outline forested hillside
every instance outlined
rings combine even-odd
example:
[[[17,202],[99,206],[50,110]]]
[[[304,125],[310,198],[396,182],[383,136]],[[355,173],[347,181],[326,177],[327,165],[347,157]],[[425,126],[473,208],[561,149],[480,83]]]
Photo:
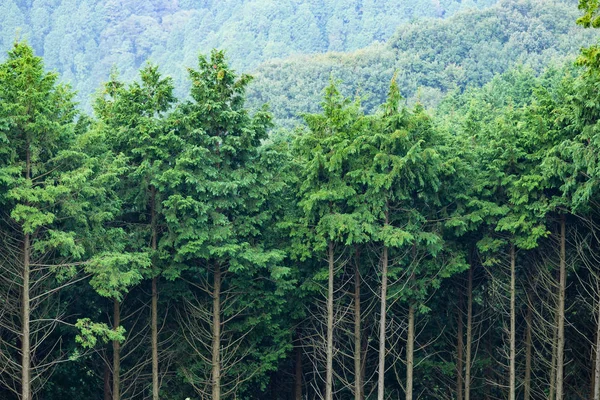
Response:
[[[198,52],[206,52],[213,48],[226,49],[233,66],[242,71],[254,70],[260,62],[288,55],[353,50],[367,46],[374,42],[387,40],[401,23],[420,17],[448,17],[463,9],[489,6],[497,0],[390,0],[386,1],[360,0],[228,0],[224,1],[158,0],[146,1],[114,0],[0,0],[0,50],[4,55],[17,37],[28,39],[38,54],[44,56],[47,67],[61,73],[62,80],[70,83],[80,93],[79,100],[89,106],[89,97],[108,76],[111,68],[116,67],[125,79],[131,79],[147,59],[160,64],[164,70],[174,77],[178,93],[185,93],[186,67],[194,66]]]
[[[591,44],[599,35],[570,23],[579,15],[574,2],[527,0],[505,0],[487,10],[466,12],[445,20],[424,19],[400,26],[391,39],[384,44],[376,44],[354,52],[299,56],[264,63],[258,68],[249,94],[250,104],[259,105],[265,102],[270,104],[275,115],[281,122],[290,125],[298,121],[296,116],[303,112],[317,112],[322,89],[332,77],[341,81],[341,91],[347,95],[357,94],[364,97],[363,104],[369,111],[384,101],[390,80],[395,73],[403,96],[413,102],[418,100],[428,107],[436,105],[448,91],[462,90],[468,86],[480,87],[497,75],[516,65],[524,65],[538,72],[551,65],[561,65],[567,60],[572,60],[581,47]]]
[[[131,77],[116,73],[103,77],[89,110],[77,104],[75,93],[58,72],[51,72],[34,47],[43,43],[43,55],[77,63],[79,53],[61,50],[62,41],[44,42],[51,35],[12,42],[0,66],[0,399],[5,400],[318,400],[481,400],[600,400],[600,43],[594,41],[600,27],[600,4],[595,0],[574,3],[516,0],[443,19],[423,19],[403,25],[385,42],[347,53],[300,56],[260,64],[256,78],[235,71],[223,50],[196,53],[184,75],[168,77],[169,66],[131,61]],[[156,6],[115,2],[84,10],[79,17],[111,9],[114,17],[150,15],[156,20],[193,8],[182,1]],[[67,23],[78,16],[56,11],[75,4],[15,3],[12,8],[50,10]],[[124,55],[117,23],[103,26],[114,35],[106,47]],[[131,32],[132,43],[164,43]],[[328,4],[315,2],[313,12],[331,10]],[[103,31],[89,19],[88,32]],[[205,7],[230,5],[226,2],[206,3]],[[434,2],[441,10],[455,3]],[[23,25],[34,33],[33,19]],[[222,35],[238,35],[230,26]]]

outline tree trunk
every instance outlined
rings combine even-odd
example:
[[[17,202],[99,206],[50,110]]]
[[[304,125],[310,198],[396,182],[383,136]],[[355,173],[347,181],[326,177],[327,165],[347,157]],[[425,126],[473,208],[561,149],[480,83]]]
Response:
[[[117,340],[113,340],[113,381],[112,400],[120,400],[120,342]],[[114,311],[114,330],[116,331],[120,326],[120,305],[119,300],[115,298],[113,301]]]
[[[470,400],[471,376],[471,363],[472,335],[472,312],[473,298],[472,294],[473,276],[473,263],[471,262],[470,268],[468,274],[468,286],[467,290],[468,294],[467,317],[467,326],[466,349],[465,372],[465,400]]]
[[[463,350],[464,346],[463,339],[464,332],[463,323],[463,299],[462,286],[458,295],[459,297],[459,301],[457,313],[457,355],[456,372],[457,376],[456,387],[456,400],[463,400]]]
[[[303,376],[302,353],[302,349],[300,344],[300,340],[298,340],[296,348],[295,371],[295,391],[294,400],[302,400],[302,380]]]
[[[385,374],[386,338],[386,327],[387,297],[387,285],[388,263],[388,247],[384,245],[382,259],[381,293],[380,308],[380,320],[379,343],[379,355],[378,378],[378,393],[377,400],[384,400],[385,388],[384,378]],[[386,225],[387,223],[387,212],[386,214]]]
[[[104,388],[103,386],[104,396],[104,400],[111,400],[111,395],[110,374],[110,368],[109,366],[105,361],[104,366],[104,373],[103,380]]]
[[[328,245],[328,283],[327,306],[327,324],[326,365],[326,395],[325,400],[333,400],[332,388],[333,382],[333,315],[334,275],[334,257],[333,242],[330,241]]]
[[[594,378],[594,395],[593,400],[600,400],[600,302],[599,300],[598,309],[598,315],[596,337],[595,359]]]
[[[212,400],[221,400],[221,362],[220,355],[221,323],[220,319],[221,307],[220,301],[221,285],[221,278],[222,280],[220,265],[217,263],[215,267],[214,275],[213,300],[213,316],[212,349]]]
[[[511,242],[510,249],[510,264],[511,272],[510,295],[510,353],[509,389],[509,400],[515,400],[516,396],[516,369],[515,365],[516,361],[516,265],[515,246]]]
[[[379,349],[378,382],[378,393],[377,400],[383,400],[385,392],[385,367],[386,345],[386,321],[387,305],[388,253],[388,248],[384,245],[383,249],[382,260],[381,290],[380,309]],[[385,215],[385,225],[387,226],[389,222],[389,212],[386,208]]]
[[[491,362],[486,365],[484,372],[484,400],[491,400],[492,372]],[[494,357],[492,355],[493,351],[492,338],[492,334],[493,330],[489,329],[485,335],[485,346],[486,352],[490,360]],[[486,293],[486,296],[484,298],[483,308],[486,315],[486,319],[492,320],[492,315],[489,314],[491,310],[489,304],[490,304],[489,293]]]
[[[30,336],[30,234],[24,234],[23,257],[23,277],[22,300],[22,321],[21,344],[22,363],[21,368],[21,384],[22,388],[21,397],[22,400],[32,400],[31,387],[31,359]]]
[[[414,325],[415,313],[414,306],[412,303],[409,307],[408,324],[407,350],[406,348],[407,356],[407,361],[406,365],[407,369],[406,386],[406,400],[412,400],[413,396],[413,377],[414,355],[414,348],[415,332]]]
[[[357,249],[355,256],[354,277],[355,288],[354,293],[354,362],[355,384],[355,400],[362,400],[363,396],[362,371],[361,363],[362,353],[361,320],[361,280],[359,264],[359,253]]]
[[[154,275],[152,282],[151,321],[151,335],[152,357],[152,396],[153,400],[159,400],[159,373],[158,350],[158,295],[157,284],[158,278],[156,275],[156,271],[153,271]],[[156,204],[156,189],[151,187],[151,215],[152,249],[155,253],[157,249],[157,227]]]
[[[31,315],[30,302],[30,256],[31,246],[29,233],[25,233],[23,244],[23,276],[22,299],[22,321],[21,344],[21,400],[32,400],[31,385],[31,357],[30,334],[30,319]],[[27,180],[31,179],[31,164],[30,145],[27,141],[26,148],[26,162],[25,177]]]
[[[557,354],[557,336],[558,328],[557,330],[558,320],[558,309],[556,309],[554,319],[554,323],[552,327],[553,332],[552,345],[552,355],[550,375],[550,380],[549,395],[548,400],[555,400],[556,396],[555,397],[556,385],[556,376]]]
[[[564,360],[564,354],[565,338],[564,334],[565,312],[566,269],[566,228],[565,215],[562,213],[560,223],[560,256],[559,267],[560,271],[559,286],[558,319],[557,347],[556,382],[556,400],[563,400],[563,382]]]
[[[532,356],[532,312],[531,305],[528,306],[526,317],[526,327],[525,350],[526,350],[525,357],[526,357],[525,364],[524,391],[524,400],[530,400],[531,396],[531,378]]]

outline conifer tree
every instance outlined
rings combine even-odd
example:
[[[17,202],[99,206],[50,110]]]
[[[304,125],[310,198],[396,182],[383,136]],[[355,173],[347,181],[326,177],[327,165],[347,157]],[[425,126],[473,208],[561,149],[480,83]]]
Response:
[[[168,242],[181,268],[170,276],[183,276],[189,285],[190,293],[186,300],[186,313],[180,314],[182,334],[199,359],[181,365],[187,380],[202,397],[217,400],[238,396],[240,391],[254,379],[261,379],[282,354],[277,326],[268,324],[270,316],[278,312],[278,298],[282,293],[279,289],[288,271],[281,264],[282,252],[267,245],[262,227],[269,225],[274,212],[268,206],[269,194],[275,195],[279,189],[273,185],[275,172],[263,161],[260,149],[261,140],[265,139],[271,116],[264,109],[251,116],[244,107],[245,91],[251,78],[246,75],[237,76],[228,66],[223,52],[214,50],[208,58],[200,55],[197,69],[190,69],[191,97],[174,115],[178,136],[184,145],[165,177],[169,187],[169,196],[163,202],[169,233]]]
[[[41,58],[35,56],[32,49],[25,43],[15,43],[6,60],[0,67],[0,192],[1,218],[0,227],[2,283],[3,311],[0,317],[2,335],[0,357],[4,366],[0,375],[4,384],[22,400],[32,400],[44,385],[55,366],[67,356],[60,346],[60,338],[51,335],[59,326],[76,326],[75,321],[66,321],[63,316],[65,303],[51,299],[68,285],[81,281],[82,277],[77,275],[82,266],[88,265],[96,247],[101,247],[103,223],[112,217],[115,209],[111,188],[119,168],[114,165],[105,171],[103,161],[86,152],[87,141],[75,128],[76,111],[70,88],[57,84],[57,74],[45,72]],[[89,326],[88,321],[83,320],[79,327]]]
[[[172,79],[161,77],[157,67],[149,64],[141,70],[139,82],[134,82],[128,86],[118,81],[114,75],[110,81],[106,83],[104,96],[97,99],[95,110],[99,118],[107,145],[115,154],[126,157],[127,168],[122,177],[121,193],[122,209],[118,219],[120,224],[124,225],[131,245],[127,251],[130,256],[150,257],[152,263],[147,275],[152,281],[151,306],[151,351],[152,399],[158,400],[160,387],[159,370],[158,324],[158,279],[161,272],[159,257],[159,244],[162,228],[161,201],[164,197],[163,190],[162,174],[169,165],[172,155],[177,151],[179,142],[168,125],[167,113],[174,103]],[[115,314],[119,314],[119,303],[115,300]],[[142,277],[138,272],[138,280]],[[113,393],[119,392],[114,388]],[[135,273],[133,268],[130,272]]]
[[[295,152],[298,158],[298,163],[303,166],[300,177],[300,187],[298,193],[298,204],[302,212],[298,228],[304,236],[304,257],[318,259],[321,254],[325,254],[327,261],[327,270],[318,270],[318,277],[327,277],[326,312],[326,337],[323,345],[325,356],[325,400],[332,400],[334,391],[334,356],[338,351],[334,346],[334,278],[340,265],[336,266],[336,258],[344,252],[344,247],[366,241],[367,237],[358,208],[354,204],[357,193],[350,177],[350,172],[355,170],[356,150],[353,146],[355,140],[365,127],[365,121],[360,112],[359,104],[343,97],[337,89],[334,81],[325,90],[325,97],[322,103],[323,113],[304,115],[309,130],[300,134],[295,143]],[[355,379],[359,379],[360,374],[355,370]]]

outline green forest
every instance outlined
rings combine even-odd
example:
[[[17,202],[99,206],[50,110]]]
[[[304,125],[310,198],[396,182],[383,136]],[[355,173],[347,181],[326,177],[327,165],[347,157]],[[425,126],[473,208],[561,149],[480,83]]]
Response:
[[[0,399],[13,400],[235,400],[376,400],[417,399],[600,400],[600,40],[600,4],[599,0],[408,1],[167,1],[1,0],[0,43],[6,51],[0,62]]]
[[[268,60],[300,54],[355,50],[370,45],[375,41],[384,42],[392,36],[401,23],[424,17],[443,19],[463,10],[486,7],[495,4],[497,0],[283,0],[69,0],[0,0],[0,52],[9,50],[16,37],[27,39],[38,55],[43,56],[47,67],[59,71],[64,81],[70,82],[79,94],[77,100],[85,105],[87,112],[91,110],[90,97],[106,79],[111,69],[116,66],[126,80],[133,80],[139,68],[149,59],[174,78],[177,93],[181,98],[188,93],[186,67],[194,67],[198,53],[208,54],[213,47],[226,50],[233,67],[248,70],[260,70],[259,64]]]

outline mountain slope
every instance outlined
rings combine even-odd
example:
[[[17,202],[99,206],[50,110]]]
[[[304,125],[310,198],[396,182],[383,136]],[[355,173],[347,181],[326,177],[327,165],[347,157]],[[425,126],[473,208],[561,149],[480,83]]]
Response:
[[[348,95],[358,94],[367,98],[362,102],[367,110],[383,102],[392,77],[396,72],[403,95],[411,101],[418,99],[426,105],[433,106],[439,102],[446,92],[471,86],[482,86],[496,75],[517,64],[524,64],[538,73],[551,64],[562,64],[576,55],[581,47],[593,42],[598,36],[597,32],[580,28],[573,23],[579,14],[576,3],[534,0],[505,0],[493,7],[485,10],[464,12],[445,20],[424,19],[402,25],[386,44],[377,44],[355,52],[293,57],[264,63],[258,68],[250,97],[254,106],[268,101],[279,120],[291,124],[301,112],[318,112],[323,88],[331,77],[341,80],[342,90]]]
[[[420,17],[444,17],[466,8],[489,6],[498,0],[251,0],[104,0],[0,0],[0,50],[3,56],[16,37],[26,38],[34,47],[38,55],[43,56],[48,67],[57,71],[80,92],[80,100],[89,103],[89,97],[108,77],[111,67],[117,67],[124,79],[133,79],[137,70],[147,60],[158,63],[162,70],[173,76],[181,94],[187,78],[185,68],[195,65],[198,52],[208,53],[212,47],[227,50],[232,65],[239,70],[250,71],[263,61],[295,54],[353,50],[367,46],[374,42],[387,40],[401,22]]]

